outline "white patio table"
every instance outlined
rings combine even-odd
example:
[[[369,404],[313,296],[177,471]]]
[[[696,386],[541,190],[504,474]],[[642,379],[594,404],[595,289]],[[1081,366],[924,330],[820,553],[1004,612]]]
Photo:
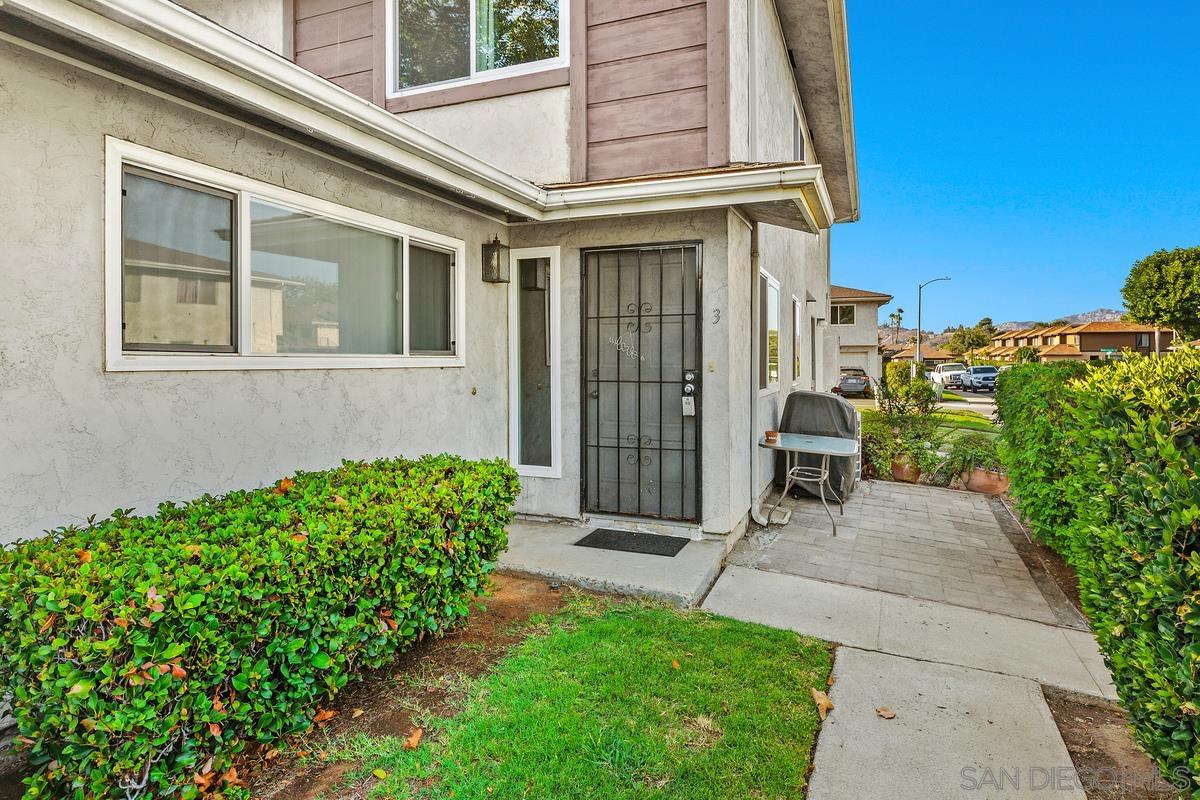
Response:
[[[768,525],[776,510],[796,483],[817,483],[821,500],[832,525],[833,535],[837,535],[836,522],[828,506],[825,494],[826,486],[838,502],[840,510],[843,514],[844,497],[838,497],[829,484],[830,471],[829,466],[830,458],[835,457],[853,458],[859,454],[859,444],[855,439],[801,434],[780,433],[777,442],[768,443],[764,437],[759,443],[760,447],[784,452],[786,456],[786,479],[783,491],[766,518]],[[820,467],[807,467],[794,464],[795,457],[802,454],[821,456]]]

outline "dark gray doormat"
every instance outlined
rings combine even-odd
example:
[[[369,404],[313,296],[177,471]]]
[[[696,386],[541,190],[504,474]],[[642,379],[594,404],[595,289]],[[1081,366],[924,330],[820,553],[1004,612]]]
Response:
[[[576,546],[670,557],[674,557],[685,547],[689,540],[681,537],[600,528],[591,532],[575,543]]]

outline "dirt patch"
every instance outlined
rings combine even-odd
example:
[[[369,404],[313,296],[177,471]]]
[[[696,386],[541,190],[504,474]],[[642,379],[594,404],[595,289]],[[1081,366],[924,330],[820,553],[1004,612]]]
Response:
[[[350,800],[365,796],[366,786],[345,787],[335,795],[329,794],[359,765],[352,763],[302,765],[300,761],[329,736],[348,733],[408,737],[425,719],[453,713],[468,681],[488,671],[513,645],[528,637],[530,617],[553,612],[563,604],[563,594],[549,581],[507,574],[494,575],[494,593],[482,601],[483,609],[473,609],[466,626],[439,639],[428,639],[403,654],[388,668],[369,673],[359,682],[343,691],[329,708],[339,713],[317,734],[298,741],[288,754],[267,760],[262,752],[248,759],[242,774],[250,773],[253,797],[265,800],[312,800],[319,798]]]
[[[466,626],[439,639],[428,639],[403,654],[389,667],[366,674],[363,679],[344,690],[327,708],[339,713],[317,732],[292,740],[287,747],[268,748],[254,747],[236,764],[240,775],[250,780],[253,796],[265,800],[314,800],[319,797],[349,800],[365,797],[373,779],[331,794],[359,766],[353,762],[302,764],[305,756],[316,755],[327,736],[350,732],[408,737],[424,718],[452,713],[467,682],[489,670],[512,646],[530,635],[529,618],[557,610],[563,604],[563,593],[548,581],[505,574],[493,576],[494,593],[479,602],[483,608],[473,608]],[[0,800],[19,800],[25,790],[21,780],[31,772],[25,760],[4,751],[0,755]]]
[[[1089,800],[1162,800],[1179,797],[1179,792],[1167,784],[1152,761],[1136,747],[1129,732],[1125,715],[1121,710],[1107,703],[1049,687],[1042,687],[1044,695],[1085,789]]]

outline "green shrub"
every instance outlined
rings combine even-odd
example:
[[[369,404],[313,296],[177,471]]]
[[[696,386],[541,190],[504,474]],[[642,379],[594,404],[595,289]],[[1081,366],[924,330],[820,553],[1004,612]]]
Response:
[[[1200,783],[1200,524],[1200,352],[1191,349],[1160,358],[1132,357],[1097,370],[1075,383],[1069,425],[1069,466],[1081,476],[1076,490],[1068,499],[1076,514],[1070,533],[1083,602],[1141,747],[1152,756],[1168,778],[1186,777],[1195,793]]]
[[[900,456],[900,448],[897,436],[892,427],[882,415],[869,409],[863,409],[861,427],[863,460],[873,476],[887,479],[891,478],[891,463]]]
[[[269,742],[312,726],[318,702],[336,694],[358,670],[379,666],[426,635],[438,635],[465,619],[471,598],[482,591],[494,560],[506,545],[505,529],[519,485],[513,469],[503,460],[474,462],[444,455],[412,461],[399,459],[347,464],[327,472],[298,473],[273,487],[161,506],[155,516],[133,517],[122,511],[85,529],[68,528],[0,552],[0,689],[11,693],[22,748],[36,768],[25,798],[196,797],[204,787],[218,788],[222,771],[248,742]]]
[[[1077,571],[1083,604],[1139,743],[1172,782],[1184,780],[1190,798],[1200,792],[1200,486],[1200,353],[1190,348],[1159,358],[1134,356],[1090,370],[1085,365],[1031,365],[1015,368],[1001,378],[997,394],[1006,448],[1004,459],[1018,504],[1038,536],[1065,554]]]
[[[945,457],[936,469],[937,482],[947,486],[964,473],[977,468],[986,470],[999,471],[1003,468],[1000,452],[1001,448],[996,436],[980,432],[966,432],[950,441]]]
[[[1075,511],[1063,500],[1079,476],[1068,463],[1066,428],[1070,394],[1066,384],[1087,373],[1088,365],[1084,362],[1042,363],[1019,364],[999,375],[995,394],[998,413],[1002,422],[1001,437],[1005,444],[1003,462],[1010,479],[1010,490],[1034,537],[1069,558],[1069,542],[1066,531]]]

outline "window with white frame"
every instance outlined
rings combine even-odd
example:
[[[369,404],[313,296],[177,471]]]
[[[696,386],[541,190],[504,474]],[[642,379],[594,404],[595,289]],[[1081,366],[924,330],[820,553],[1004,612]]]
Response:
[[[759,289],[759,319],[758,332],[759,354],[759,388],[764,390],[778,387],[780,380],[780,290],[778,282],[766,272],[760,272],[758,285]]]
[[[831,324],[836,325],[855,325],[855,306],[852,304],[844,304],[842,305],[831,305]]]
[[[509,285],[510,459],[521,476],[556,478],[561,476],[561,428],[560,285],[560,247],[541,247],[511,250],[512,280]]]
[[[107,364],[110,369],[219,369],[422,366],[462,366],[461,326],[464,304],[459,290],[464,266],[464,243],[458,240],[112,139],[107,142],[110,195],[107,253]]]
[[[792,359],[793,363],[792,382],[800,381],[802,362],[802,339],[801,335],[803,311],[800,300],[793,295],[792,300]]]
[[[391,91],[397,93],[419,88],[497,78],[565,65],[568,53],[566,3],[554,0],[391,0],[389,7],[389,47]]]

